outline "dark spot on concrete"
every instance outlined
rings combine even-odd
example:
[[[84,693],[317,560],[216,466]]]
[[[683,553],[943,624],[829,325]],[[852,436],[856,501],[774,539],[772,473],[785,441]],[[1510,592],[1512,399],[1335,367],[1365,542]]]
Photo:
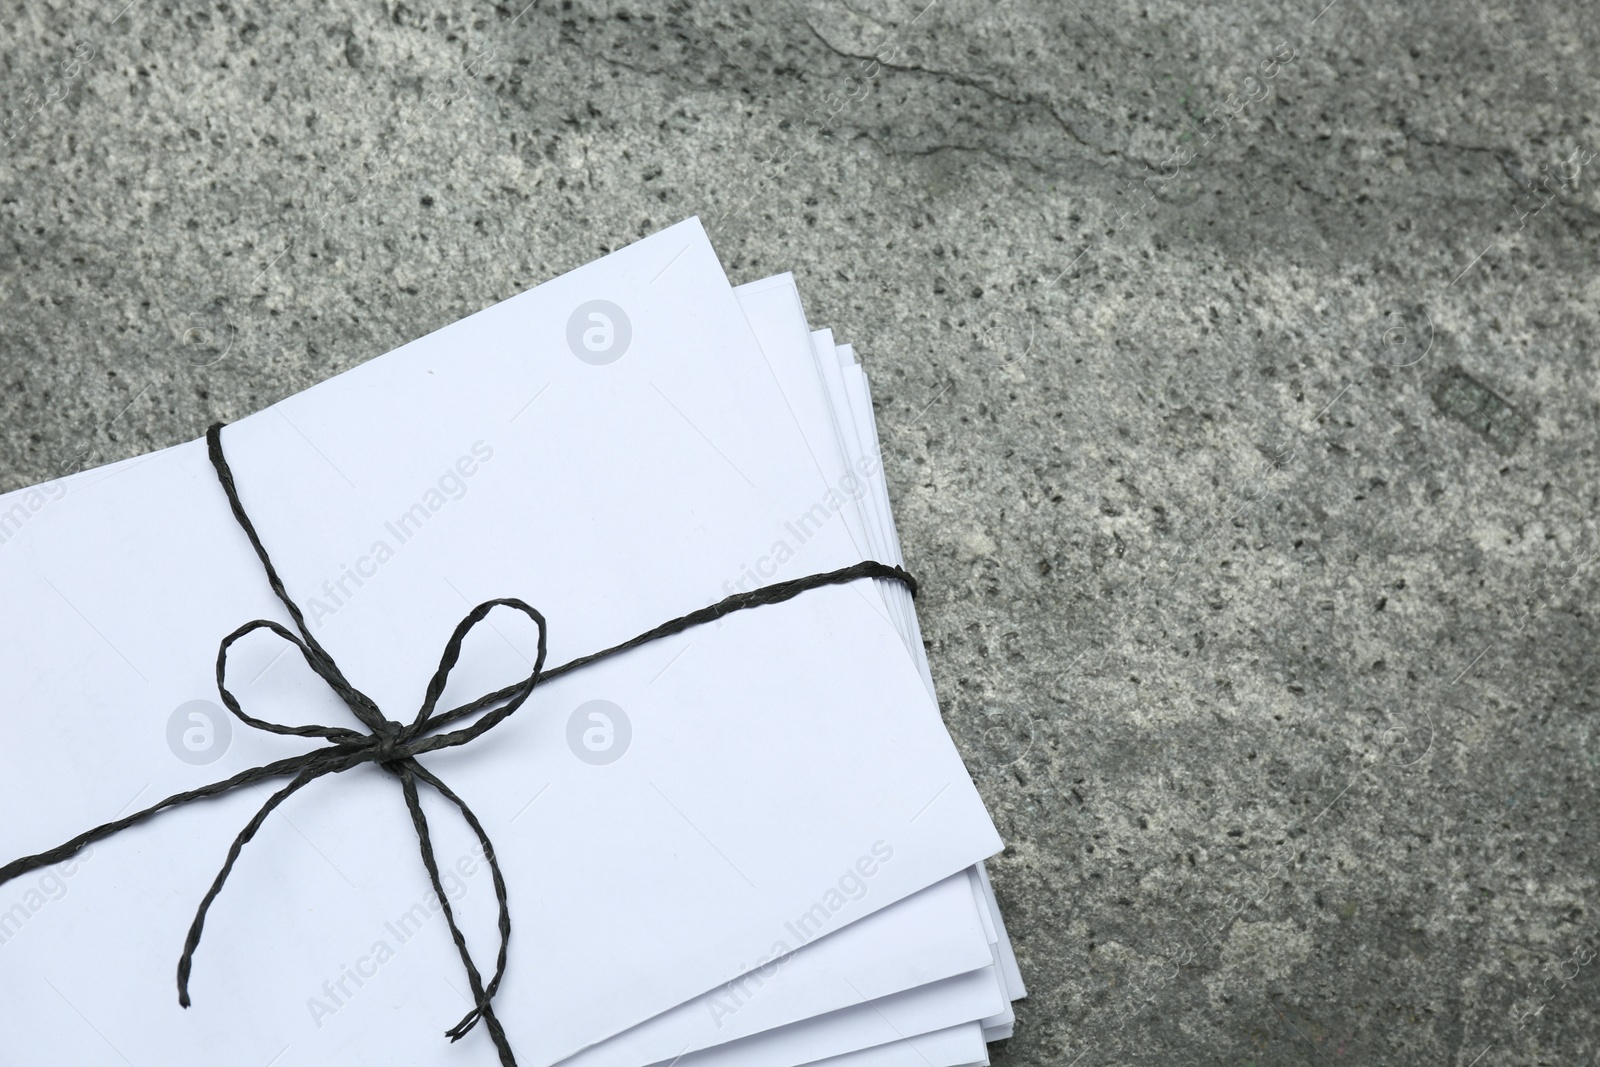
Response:
[[[1452,367],[1441,374],[1432,391],[1433,399],[1439,410],[1478,431],[1502,454],[1511,455],[1517,451],[1519,444],[1530,428],[1529,421],[1506,400],[1458,367]]]

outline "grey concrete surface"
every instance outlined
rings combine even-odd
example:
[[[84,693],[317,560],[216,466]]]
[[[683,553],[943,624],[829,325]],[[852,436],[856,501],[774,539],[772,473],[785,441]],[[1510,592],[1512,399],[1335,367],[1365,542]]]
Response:
[[[1009,845],[992,869],[1032,993],[996,1063],[1020,1065],[1593,1064],[1600,1055],[1596,554],[1600,165],[1600,21],[1578,0],[1135,2],[1131,0],[832,0],[764,5],[705,0],[438,5],[425,2],[8,3],[0,49],[0,218],[0,489],[188,439],[691,213],[703,216],[735,282],[794,269],[814,318],[859,345],[876,389],[887,469],[947,718]]]

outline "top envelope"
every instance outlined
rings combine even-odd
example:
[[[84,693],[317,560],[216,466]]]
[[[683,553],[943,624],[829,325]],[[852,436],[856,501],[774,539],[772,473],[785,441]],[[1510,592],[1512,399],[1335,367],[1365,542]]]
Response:
[[[845,567],[864,559],[696,220],[687,221],[230,425],[222,434],[243,504],[318,641],[391,720],[410,722],[452,630],[473,605],[502,596],[525,599],[549,620],[549,666],[559,665],[751,586],[752,560],[778,580]],[[495,1005],[523,1067],[544,1067],[992,855],[1001,844],[878,597],[863,579],[732,615],[542,683],[513,717],[471,744],[421,757],[482,819],[506,874],[513,927],[509,966]],[[495,1062],[484,1026],[450,1049],[440,1034],[470,1008],[459,960],[417,855],[417,839],[394,776],[368,764],[315,781],[276,811],[249,845],[208,919],[191,978],[194,1009],[179,1009],[173,971],[195,908],[238,832],[281,779],[167,812],[0,888],[0,997],[6,1005],[8,1061],[171,1065]],[[197,441],[1,498],[0,673],[7,691],[0,762],[0,862],[46,849],[132,809],[322,743],[258,732],[212,710],[217,641],[255,617],[287,623]],[[228,680],[248,714],[278,722],[360,728],[351,714],[280,640],[260,632],[235,647]],[[489,875],[455,809],[423,792],[446,888],[482,972],[493,971],[496,906]],[[536,636],[523,616],[500,610],[472,632],[440,707],[462,704],[528,675]]]

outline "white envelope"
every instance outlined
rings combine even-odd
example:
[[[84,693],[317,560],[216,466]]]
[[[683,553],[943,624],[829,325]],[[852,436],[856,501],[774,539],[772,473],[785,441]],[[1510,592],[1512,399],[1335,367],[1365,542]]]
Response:
[[[874,557],[903,566],[903,558],[888,499],[887,484],[881,469],[881,452],[867,379],[850,345],[833,346],[831,331],[818,331],[812,335],[819,368],[825,372],[830,350],[841,370],[841,378],[830,392],[836,403],[842,397],[849,407],[849,416],[841,416],[840,425],[854,427],[854,434],[842,435],[848,463],[873,472],[871,492],[863,498],[870,549]],[[1003,995],[1002,1010],[980,1021],[985,1039],[992,1042],[1011,1037],[1015,1016],[1009,1003],[1027,996],[1025,986],[984,865],[979,863],[968,871],[994,956],[994,970]],[[931,691],[934,685],[909,592],[895,583],[879,583],[892,607],[899,606],[902,632]]]
[[[985,968],[900,994],[854,1005],[821,1017],[678,1057],[669,1062],[674,1067],[793,1067],[871,1047],[901,1042],[950,1027],[950,1019],[973,1021],[999,1011],[1004,999],[992,968]]]
[[[802,947],[795,952],[564,1060],[561,1067],[640,1067],[821,1016],[858,1003],[900,993],[992,965],[993,960],[966,874],[958,874]]]
[[[964,1067],[989,1063],[982,1029],[976,1022],[948,1028],[918,1037],[876,1046],[814,1062],[810,1067]]]
[[[451,628],[472,603],[519,595],[548,616],[551,664],[601,648],[712,600],[817,493],[802,437],[781,426],[777,395],[701,229],[692,220],[360,367],[228,428],[224,439],[245,503],[289,586],[341,668],[394,719],[409,721]],[[498,1008],[524,1067],[542,1067],[730,980],[794,941],[788,926],[834,930],[972,865],[1000,845],[881,604],[854,582],[727,618],[541,685],[518,715],[470,746],[424,758],[470,802],[494,839],[510,888],[515,934]],[[22,1062],[92,1062],[111,1048],[136,1062],[408,1063],[471,1005],[451,1000],[465,983],[415,855],[414,832],[390,776],[365,766],[308,787],[265,823],[211,915],[195,962],[194,1011],[177,1008],[170,968],[200,893],[261,796],[246,790],[170,813],[100,843],[77,861],[0,886],[0,989],[27,1026],[9,1036]],[[19,609],[0,620],[0,669],[13,685],[0,761],[0,854],[40,850],[151,800],[311,746],[240,727],[220,761],[198,770],[169,751],[166,730],[186,701],[208,699],[216,639],[251,617],[283,618],[196,442],[61,482],[41,507],[27,491],[0,497],[0,513],[21,504],[27,524],[0,546],[0,598]],[[320,682],[265,640],[241,648],[230,674],[249,711],[282,721],[354,724]],[[469,837],[444,804],[425,799],[442,864],[459,872],[461,920],[483,970],[494,956],[494,905]],[[444,703],[465,701],[527,673],[532,627],[498,614],[471,637]],[[596,698],[627,708],[634,735],[622,760],[593,767],[568,750],[569,716]],[[624,358],[596,366],[568,345],[570,318],[596,299],[624,307],[632,335]],[[842,526],[821,525],[806,549],[820,572],[861,558]],[[425,1054],[492,1063],[481,1025],[458,1048]]]
[[[899,566],[905,564],[890,510],[886,483],[879,459],[881,452],[868,381],[849,344],[834,349],[843,373],[846,394],[857,435],[853,452],[847,442],[849,461],[862,469],[873,470],[872,493],[862,499],[868,513],[869,545],[874,557]],[[980,863],[971,869],[987,923],[991,943],[995,946],[999,958],[998,971],[1007,987],[1009,1000],[1020,1000],[1028,995],[985,865]],[[903,610],[907,629],[903,631],[920,671],[931,689],[933,685],[929,665],[909,593],[897,583],[879,583],[886,597],[898,601]],[[990,1041],[1009,1037],[1009,1023],[994,1028]],[[825,358],[825,351],[819,351],[819,359]],[[814,340],[825,340],[819,332]]]
[[[968,879],[957,877],[805,946],[775,966],[747,975],[588,1049],[565,1061],[565,1067],[634,1067],[720,1044],[977,969],[992,964],[993,931],[986,908],[977,910]],[[875,556],[860,501],[871,498],[867,478],[882,475],[876,467],[850,468],[841,449],[838,419],[815,361],[809,333],[791,277],[786,275],[733,290],[785,399],[797,429],[804,435],[820,476],[832,490],[817,500],[830,521],[844,524],[861,556]],[[744,585],[805,574],[804,542],[792,532],[785,543],[795,551],[782,565],[770,559],[756,561]],[[899,583],[879,582],[881,590]]]

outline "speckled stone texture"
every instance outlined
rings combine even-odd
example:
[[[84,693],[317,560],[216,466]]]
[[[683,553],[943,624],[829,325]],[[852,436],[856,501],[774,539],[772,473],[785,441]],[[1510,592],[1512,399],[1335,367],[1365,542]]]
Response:
[[[1584,1065],[1600,1059],[1597,674],[1597,240],[1600,236],[1600,19],[1580,0],[1198,2],[905,0],[555,2],[502,6],[407,2],[7,3],[0,46],[0,489],[186,440],[692,213],[702,216],[735,282],[793,269],[813,320],[859,346],[875,387],[888,476],[947,720],[1009,844],[991,868],[1032,993],[996,1063],[1022,1065]]]

